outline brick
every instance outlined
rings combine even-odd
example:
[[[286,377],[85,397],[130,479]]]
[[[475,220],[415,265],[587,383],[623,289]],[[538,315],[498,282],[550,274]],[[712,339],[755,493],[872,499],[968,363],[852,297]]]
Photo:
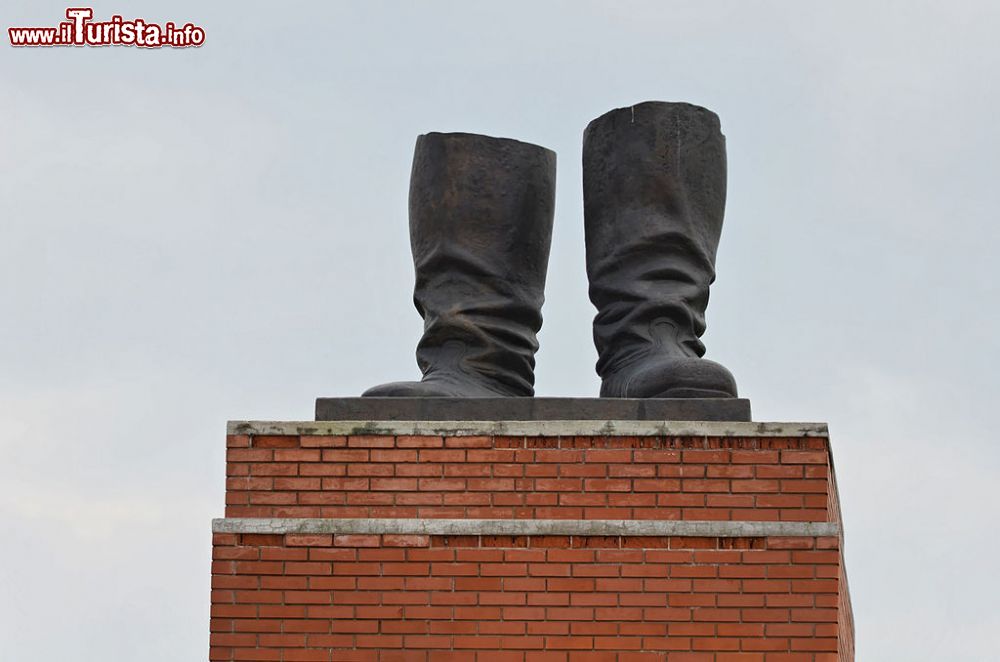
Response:
[[[588,463],[616,464],[629,463],[633,462],[633,451],[629,449],[589,449],[584,452],[584,461]]]
[[[476,478],[470,478],[466,480],[467,489],[474,491],[493,491],[498,492],[511,491],[515,489],[515,483],[513,479],[502,479],[494,478],[490,479]]]
[[[755,467],[748,465],[743,465],[721,464],[719,465],[708,465],[705,469],[704,475],[708,478],[721,478],[752,479],[755,475]],[[695,467],[682,466],[677,468],[686,469],[690,469]]]
[[[732,493],[774,493],[779,491],[779,481],[775,480],[769,480],[756,479],[752,480],[732,480],[730,484]]]
[[[356,535],[345,534],[334,536],[334,540],[333,544],[339,547],[378,547],[381,541],[379,535]]]
[[[460,478],[419,478],[417,489],[424,491],[457,491],[466,489],[466,479]]]
[[[347,475],[347,465],[338,463],[304,463],[299,465],[299,475],[304,476],[317,476],[321,477],[328,476],[336,476],[341,477]]]
[[[251,437],[251,446],[255,448],[297,448],[299,445],[299,437],[296,435],[256,435]]]
[[[363,477],[355,477],[351,478],[339,477],[326,477],[322,479],[322,489],[325,491],[361,491],[368,490],[370,486],[370,479]]]
[[[212,558],[216,560],[258,560],[260,557],[260,549],[256,547],[217,547],[213,549],[213,554]]]
[[[793,479],[802,478],[805,474],[804,467],[800,465],[768,465],[766,466],[759,466],[755,468],[755,474],[758,479]]]
[[[635,450],[633,456],[633,461],[638,464],[645,463],[652,463],[656,464],[663,463],[676,463],[681,461],[681,452],[676,450],[655,449],[657,450]]]
[[[323,449],[321,453],[321,458],[323,462],[332,463],[345,463],[368,462],[371,452],[367,449],[353,449],[333,448],[331,449]]]
[[[304,449],[296,448],[294,449],[276,449],[273,451],[274,455],[274,461],[279,462],[318,462],[321,458],[321,451],[318,449]]]
[[[615,570],[613,574],[603,576],[617,576],[620,567],[619,564],[626,563],[642,563],[644,554],[640,549],[603,549],[595,551],[595,559],[598,564],[610,564],[602,567]],[[588,566],[580,564],[574,568],[578,571],[587,568]]]
[[[237,534],[219,533],[213,533],[212,540],[213,545],[218,546],[226,546],[237,545],[239,539]]]
[[[730,492],[730,481],[722,479],[684,479],[681,483],[681,490],[685,492]]]
[[[804,471],[804,476],[807,478],[821,478],[825,479],[829,477],[830,473],[830,468],[826,465],[809,465],[803,467]]]
[[[466,477],[487,478],[492,476],[492,466],[487,464],[460,463],[456,464],[442,464],[444,477]]]
[[[428,547],[430,544],[430,537],[425,535],[399,535],[387,534],[382,536],[382,544],[391,547]]]
[[[401,648],[403,644],[403,637],[399,635],[357,635],[355,645],[360,648],[371,648],[382,649]]]
[[[270,449],[242,448],[233,448],[227,450],[226,457],[227,462],[233,463],[238,462],[269,462],[274,460],[274,451]]]
[[[685,463],[692,463],[709,464],[714,463],[721,464],[728,463],[730,459],[730,452],[727,450],[684,450],[681,455],[681,461]]]
[[[828,579],[826,580],[800,580],[792,581],[792,591],[795,593],[836,593],[838,590],[838,581],[835,579]]]
[[[579,450],[557,449],[559,450],[537,450],[534,454],[534,461],[538,463],[578,463],[583,461],[584,456],[584,452]]]
[[[440,494],[441,500],[444,505],[452,506],[459,505],[488,507],[491,502],[491,495],[487,494],[464,491],[453,491]]]
[[[838,552],[832,551],[798,551],[792,553],[792,562],[799,564],[838,564],[840,559]]]
[[[261,608],[261,617],[285,619],[282,625],[283,631],[287,633],[322,633],[329,632],[330,628],[329,622],[318,620],[305,620],[300,617],[305,614],[305,606],[276,606],[267,611]]]
[[[347,436],[309,435],[304,435],[300,437],[300,445],[304,448],[342,448],[347,446]]]
[[[791,562],[792,558],[790,552],[786,551],[748,551],[743,553],[741,561],[745,564],[787,564]]]
[[[837,621],[837,609],[793,609],[791,612],[791,622],[820,623],[826,622],[832,623]]]
[[[781,453],[781,464],[816,464],[825,465],[828,461],[828,455],[826,451],[810,451],[788,450],[783,450]]]
[[[840,545],[839,539],[835,537],[820,537],[816,539],[815,549],[822,550],[839,549]]]
[[[332,600],[332,594],[328,591],[284,591],[283,596],[284,603],[287,605],[302,604],[330,604]]]
[[[397,562],[406,560],[406,553],[405,549],[388,547],[364,547],[356,549],[357,560],[361,562],[372,561],[386,561]]]
[[[493,448],[493,439],[488,436],[466,436],[464,437],[445,437],[444,444],[446,448]]]
[[[298,475],[298,465],[294,463],[279,463],[273,462],[271,463],[253,463],[249,465],[249,471],[250,475],[259,476],[293,476]]]
[[[528,463],[524,465],[525,467],[525,478],[555,478],[559,476],[561,466],[557,464],[538,464]]]
[[[517,456],[515,450],[501,449],[494,449],[490,450],[480,449],[470,449],[466,451],[467,456],[466,460],[471,463],[485,463],[489,464],[506,463],[514,463]]]
[[[252,492],[244,495],[252,505],[284,505],[295,504],[298,496],[293,492],[283,492],[271,491],[269,492]]]
[[[466,461],[466,450],[460,449],[420,449],[418,452],[418,462],[445,463],[460,463]]]
[[[799,508],[803,507],[804,503],[803,497],[799,495],[775,494],[771,495],[767,494],[756,495],[756,504],[757,508]]]
[[[268,479],[270,484],[263,488],[249,488],[252,489],[272,489],[280,491],[284,490],[293,491],[308,491],[321,489],[321,478],[317,477],[276,477],[278,478]]]
[[[633,478],[654,478],[657,474],[657,466],[652,465],[619,464],[621,465],[608,465],[608,476],[614,478],[632,477]]]
[[[373,448],[370,452],[370,461],[378,463],[384,462],[389,463],[409,463],[417,461],[417,451],[413,449],[391,449]]]
[[[534,481],[534,489],[541,491],[568,491],[577,492],[581,490],[583,486],[583,481],[579,478],[541,478]]]
[[[370,489],[374,491],[383,491],[392,492],[411,491],[419,489],[421,479],[413,478],[379,478],[370,478]]]
[[[246,463],[239,463],[227,462],[226,469],[226,476],[248,476],[250,472],[250,465]]]
[[[350,464],[346,466],[348,476],[378,476],[382,477],[394,475],[395,469],[392,464],[382,463],[359,462]]]
[[[814,547],[814,539],[807,537],[782,537],[774,536],[767,539],[767,545],[768,549],[779,550],[808,550]]]
[[[625,479],[586,479],[584,483],[584,490],[588,491],[611,492],[627,492],[631,490],[631,480]]]
[[[347,504],[354,505],[388,506],[392,506],[394,502],[394,494],[374,492],[351,492],[344,495]]]
[[[396,436],[396,448],[441,448],[444,444],[444,438],[439,436]]]
[[[284,538],[285,545],[292,547],[330,547],[333,543],[333,535],[316,535],[294,534],[286,534]]]
[[[347,437],[347,448],[381,448],[379,449],[392,448],[395,446],[395,438],[391,436],[379,435],[353,435]]]
[[[676,492],[680,490],[681,486],[681,481],[676,479],[635,479],[633,482],[633,489],[637,492]]]
[[[732,450],[730,457],[730,461],[735,464],[778,464],[780,457],[778,451],[760,450]]]
[[[240,534],[240,544],[247,546],[281,546],[284,542],[284,536],[280,534]]]
[[[227,435],[226,442],[227,448],[243,448],[251,446],[251,439],[249,435]]]

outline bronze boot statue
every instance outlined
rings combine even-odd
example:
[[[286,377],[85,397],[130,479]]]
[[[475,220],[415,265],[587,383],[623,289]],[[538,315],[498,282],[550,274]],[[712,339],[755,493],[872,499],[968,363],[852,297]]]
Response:
[[[599,358],[596,369],[602,379],[601,396],[639,398],[734,397],[738,394],[733,377],[725,367],[702,358],[706,349],[699,339],[706,327],[705,315],[723,221],[726,192],[725,142],[717,115],[707,109],[684,103],[649,102],[610,111],[590,123],[584,132],[583,173],[587,266],[591,299],[598,311],[592,327]]]
[[[553,222],[556,154],[548,149],[514,140],[462,133],[430,133],[417,138],[411,176],[409,200],[409,226],[415,273],[414,304],[424,320],[424,332],[415,352],[423,378],[418,382],[395,382],[371,388],[362,395],[373,397],[470,397],[533,396],[534,355],[538,347],[536,335],[542,324],[541,311]]]

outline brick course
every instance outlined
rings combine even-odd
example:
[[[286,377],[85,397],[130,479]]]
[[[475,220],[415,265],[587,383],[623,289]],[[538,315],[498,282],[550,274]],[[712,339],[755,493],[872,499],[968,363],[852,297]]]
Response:
[[[828,440],[822,438],[546,437],[497,437],[232,435],[228,436],[226,517],[331,517],[338,518],[397,517],[439,518],[650,519],[779,521],[829,521]]]

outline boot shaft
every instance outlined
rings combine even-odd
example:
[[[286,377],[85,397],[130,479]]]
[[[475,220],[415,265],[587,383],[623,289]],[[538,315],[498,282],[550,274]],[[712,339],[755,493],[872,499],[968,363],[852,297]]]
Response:
[[[554,209],[556,156],[548,149],[514,140],[462,133],[430,133],[419,136],[416,143],[410,181],[409,208],[411,248],[418,280],[449,269],[440,268],[458,263],[461,271],[475,270],[486,280],[504,288],[523,289],[526,296],[537,298],[540,307],[547,267]],[[503,259],[517,256],[517,269]]]
[[[727,174],[725,144],[718,116],[706,108],[685,103],[646,102],[613,110],[592,121],[584,131],[583,166],[586,229],[589,238],[588,247],[598,251],[592,256],[598,260],[604,257],[602,245],[629,245],[637,230],[643,238],[653,239],[664,232],[683,233],[713,265],[721,231],[725,207]],[[644,223],[613,223],[614,216],[642,216]]]

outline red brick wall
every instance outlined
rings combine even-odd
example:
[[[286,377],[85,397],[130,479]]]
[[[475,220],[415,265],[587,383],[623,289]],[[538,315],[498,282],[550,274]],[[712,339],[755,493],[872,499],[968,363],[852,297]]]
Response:
[[[737,520],[830,521],[827,440],[823,438],[545,437],[274,436],[230,435],[227,459],[227,517],[358,517]]]
[[[696,537],[330,535],[215,533],[212,584],[211,660],[486,662],[852,662],[853,628],[839,537],[700,538]],[[230,518],[290,518],[623,519],[839,522],[839,509],[826,437],[418,436],[239,435],[228,436],[226,516]]]
[[[832,662],[837,659],[839,558],[837,538],[797,538],[497,537],[275,535],[215,534],[211,660],[421,661],[598,662]]]

